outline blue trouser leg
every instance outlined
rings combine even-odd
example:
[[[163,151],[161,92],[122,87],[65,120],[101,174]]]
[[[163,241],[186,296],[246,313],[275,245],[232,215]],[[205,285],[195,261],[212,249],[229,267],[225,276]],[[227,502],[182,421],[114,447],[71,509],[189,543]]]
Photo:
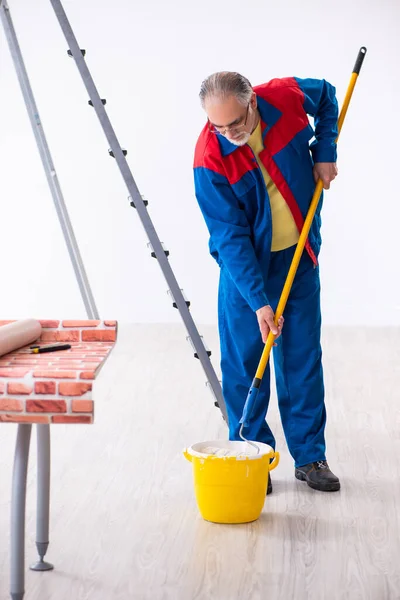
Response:
[[[225,270],[221,268],[218,308],[221,355],[222,389],[227,408],[229,424],[229,440],[240,440],[239,432],[240,426],[239,422],[251,383],[256,371],[263,348],[258,322],[255,314],[240,294]],[[244,436],[248,439],[260,441],[268,444],[275,448],[275,439],[265,420],[269,402],[270,390],[270,371],[268,366],[252,413],[251,426],[243,429]]]
[[[285,322],[282,335],[277,341],[278,345],[274,350],[274,361],[279,408],[283,427],[289,450],[297,466],[325,458],[324,428],[326,419],[320,339],[321,322],[319,268],[315,269],[308,255],[304,253],[297,272],[284,314]],[[219,297],[219,321],[221,344],[221,362],[223,390],[228,412],[230,439],[239,439],[239,424],[247,394],[256,371],[263,347],[256,316],[240,295],[227,274],[222,270]],[[250,426],[243,433],[249,439],[262,441],[275,447],[274,436],[265,421],[269,401],[270,375],[268,366],[266,371],[253,413]],[[272,253],[267,282],[267,293],[275,311],[293,256],[294,248]]]
[[[291,290],[284,314],[285,321],[281,337],[277,341],[277,347],[273,350],[278,402],[282,424],[289,450],[297,467],[318,460],[325,460],[325,445],[324,432],[326,420],[321,346],[320,341],[321,324],[319,268],[315,269],[308,254],[304,252]],[[294,252],[294,248],[274,253],[268,277],[268,291],[273,308],[275,311]]]

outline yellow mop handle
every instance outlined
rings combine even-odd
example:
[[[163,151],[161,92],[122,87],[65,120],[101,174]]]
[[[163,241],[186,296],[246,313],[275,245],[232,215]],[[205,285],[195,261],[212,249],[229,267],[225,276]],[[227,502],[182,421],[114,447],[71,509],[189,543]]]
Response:
[[[323,183],[320,178],[317,183],[309,209],[298,241],[297,246],[283,290],[278,305],[275,315],[275,324],[277,325],[280,318],[283,314],[305,245],[320,198],[323,187]],[[338,121],[338,138],[340,133],[360,70],[366,53],[366,48],[362,47],[359,52],[350,81]],[[275,335],[270,331],[263,351],[255,377],[262,380],[268,362],[271,349],[274,343]]]

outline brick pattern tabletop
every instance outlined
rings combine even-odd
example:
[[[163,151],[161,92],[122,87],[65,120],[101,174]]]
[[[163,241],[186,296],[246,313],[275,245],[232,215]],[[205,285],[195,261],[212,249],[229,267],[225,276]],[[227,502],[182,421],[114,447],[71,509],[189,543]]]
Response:
[[[33,354],[29,346],[0,357],[0,422],[19,423],[92,423],[94,416],[94,403],[92,397],[92,387],[95,379],[115,344],[117,335],[117,322],[88,320],[80,321],[42,321],[42,335],[36,343],[44,345],[54,342],[65,342],[71,345],[71,349],[47,353]],[[1,326],[14,321],[0,321]]]

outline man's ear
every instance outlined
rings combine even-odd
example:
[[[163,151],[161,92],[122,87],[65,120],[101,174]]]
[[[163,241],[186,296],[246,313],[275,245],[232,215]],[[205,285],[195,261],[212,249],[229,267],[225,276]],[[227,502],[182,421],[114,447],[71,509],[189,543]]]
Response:
[[[255,92],[253,92],[250,102],[250,104],[253,110],[255,110],[257,107],[257,97]]]

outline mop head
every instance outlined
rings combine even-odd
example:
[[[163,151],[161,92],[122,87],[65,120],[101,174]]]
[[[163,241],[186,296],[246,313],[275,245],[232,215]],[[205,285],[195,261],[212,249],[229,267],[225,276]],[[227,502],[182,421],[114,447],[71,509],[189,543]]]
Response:
[[[212,446],[207,446],[206,448],[202,449],[201,453],[218,457],[241,457],[250,456],[254,454],[254,452],[245,452],[242,450],[237,450],[220,448]]]

